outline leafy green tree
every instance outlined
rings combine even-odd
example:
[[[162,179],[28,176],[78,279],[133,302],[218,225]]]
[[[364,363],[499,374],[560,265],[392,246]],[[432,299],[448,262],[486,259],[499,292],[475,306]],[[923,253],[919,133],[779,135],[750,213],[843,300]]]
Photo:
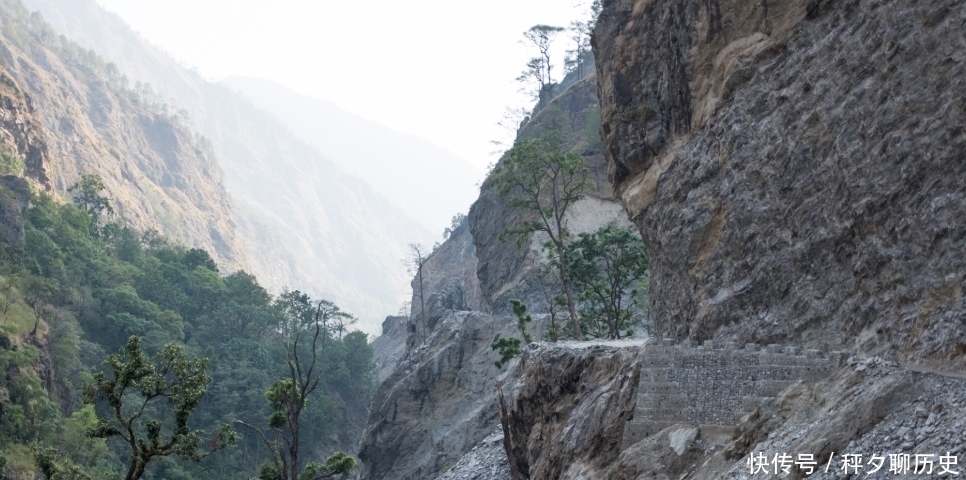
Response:
[[[257,433],[271,453],[271,460],[262,464],[258,479],[263,480],[313,480],[347,474],[355,467],[355,459],[341,452],[336,452],[327,459],[324,465],[311,461],[302,466],[299,459],[301,453],[300,434],[301,425],[300,419],[307,405],[307,398],[318,389],[325,372],[319,358],[325,355],[326,344],[331,334],[329,322],[347,315],[331,302],[319,301],[312,325],[300,325],[286,351],[286,361],[289,371],[289,376],[276,381],[265,394],[272,410],[267,422],[272,434],[273,440],[256,426],[240,420],[236,421]],[[311,335],[311,342],[307,349],[299,344],[303,337]]]
[[[85,390],[85,400],[91,404],[104,402],[109,413],[106,417],[99,417],[96,428],[91,431],[92,436],[100,438],[120,437],[131,450],[125,480],[135,480],[141,478],[150,462],[154,459],[173,455],[197,461],[235,441],[235,434],[227,424],[215,431],[208,442],[208,451],[199,448],[205,435],[200,430],[191,430],[188,425],[189,418],[207,391],[211,378],[205,373],[209,361],[204,358],[188,358],[183,346],[172,343],[164,346],[153,362],[142,349],[140,337],[131,336],[120,352],[109,356],[103,363],[110,368],[110,376],[100,372],[94,374],[94,383]],[[150,415],[163,399],[171,408],[170,415]]]
[[[30,442],[36,441],[53,433],[53,427],[58,413],[55,405],[50,401],[41,379],[36,373],[30,373],[40,356],[40,351],[34,345],[12,345],[6,333],[0,330],[0,373],[0,393],[5,397],[0,409],[0,441],[9,439]],[[23,372],[13,376],[6,372]]]
[[[73,462],[67,459],[60,458],[57,450],[53,448],[34,445],[33,451],[35,463],[44,475],[47,480],[90,480],[93,478],[79,466]]]
[[[313,326],[317,303],[304,295],[307,314],[295,321],[251,275],[241,272],[221,276],[209,254],[177,245],[152,232],[140,237],[118,223],[102,222],[94,229],[91,213],[72,204],[60,204],[41,191],[33,195],[24,222],[27,243],[17,256],[0,255],[0,299],[10,300],[5,317],[0,315],[0,396],[6,397],[0,416],[0,449],[17,452],[27,443],[57,450],[50,459],[54,468],[72,463],[96,480],[124,478],[133,451],[103,392],[91,387],[100,400],[79,410],[85,385],[92,383],[93,373],[109,353],[118,352],[133,334],[141,337],[140,346],[158,371],[166,343],[176,342],[209,358],[207,391],[190,414],[190,430],[215,431],[227,420],[240,419],[257,425],[265,418],[265,393],[277,378],[288,376],[284,345],[299,330],[305,339]],[[301,468],[310,451],[350,445],[373,391],[372,351],[363,332],[347,332],[353,318],[326,302],[322,315],[329,319],[325,351],[320,351],[319,364],[325,366],[325,374],[300,416]],[[250,434],[237,448],[228,448],[199,462],[181,462],[178,454],[152,457],[143,476],[172,480],[248,478],[263,459],[251,454],[262,448],[262,439]],[[133,423],[135,436],[146,450],[152,448],[147,421],[161,420],[161,444],[174,436],[176,403],[156,396]],[[141,388],[131,385],[120,398],[124,419],[145,403]],[[35,340],[45,341],[57,374],[43,378],[34,372],[41,356]],[[107,438],[87,438],[86,433],[99,425],[98,414],[120,432]],[[340,462],[337,456],[327,466],[321,457],[316,465],[328,471],[336,470]],[[307,341],[299,341],[299,358],[308,358]],[[105,367],[104,381],[122,382]],[[208,451],[210,435],[203,437],[198,450]],[[165,377],[169,384],[178,378],[172,371]]]
[[[491,349],[497,350],[501,357],[495,364],[500,369],[505,364],[511,359],[519,355],[521,342],[520,339],[513,337],[504,337],[499,339],[491,344]],[[525,344],[529,344],[533,342],[532,337],[527,330],[527,326],[533,319],[524,303],[517,299],[511,299],[510,303],[512,310],[518,321],[518,328]]]
[[[638,235],[630,229],[610,225],[590,234],[584,233],[566,247],[565,257],[570,273],[578,292],[578,299],[581,303],[581,316],[584,333],[594,337],[603,337],[614,339],[632,335],[635,315],[647,306],[641,294],[647,287],[646,277],[648,266],[648,260],[644,244]]]
[[[68,188],[68,192],[72,193],[74,204],[79,208],[89,213],[95,226],[97,224],[102,213],[113,214],[114,211],[110,204],[109,200],[100,193],[106,189],[100,176],[93,174],[83,173],[77,183],[74,184]]]
[[[501,240],[509,235],[516,235],[521,246],[533,232],[544,232],[550,239],[542,246],[552,259],[562,259],[570,236],[567,226],[566,215],[571,206],[579,200],[591,185],[587,178],[587,170],[578,152],[564,152],[558,132],[551,131],[536,139],[520,141],[508,151],[505,158],[494,169],[490,177],[493,186],[500,196],[508,201],[510,206],[537,219],[522,222],[501,232]],[[567,303],[567,307],[576,339],[583,339],[576,307],[576,300],[567,262],[555,261]]]

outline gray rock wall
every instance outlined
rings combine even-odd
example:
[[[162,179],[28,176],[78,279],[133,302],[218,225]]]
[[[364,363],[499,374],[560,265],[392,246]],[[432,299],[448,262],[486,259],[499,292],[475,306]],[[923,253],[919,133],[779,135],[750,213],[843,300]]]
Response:
[[[372,343],[374,358],[378,372],[378,381],[382,383],[392,372],[399,361],[404,355],[408,330],[409,318],[404,316],[388,316],[382,324],[382,334],[374,339]]]
[[[753,344],[740,349],[734,345],[710,342],[700,348],[695,344],[674,345],[674,341],[666,340],[662,343],[637,341],[534,344],[525,349],[519,365],[520,373],[515,393],[509,400],[513,460],[521,473],[532,479],[589,478],[613,478],[602,474],[627,450],[640,443],[662,438],[661,454],[671,450],[666,434],[676,426],[705,431],[706,440],[728,438],[740,419],[753,414],[793,385],[810,384],[828,379],[844,365],[844,354],[837,352],[827,355],[820,351],[774,345],[763,348]]]
[[[661,0],[643,1],[615,0],[604,9],[594,35],[605,150],[611,179],[630,216],[640,228],[651,255],[653,313],[658,331],[682,339],[728,339],[741,343],[793,343],[809,347],[842,348],[906,359],[961,362],[966,338],[966,308],[962,296],[966,278],[966,176],[966,48],[963,43],[966,3],[954,0],[919,2],[908,0],[786,0],[763,2]]]
[[[515,318],[495,316],[480,312],[450,311],[443,313],[427,339],[410,348],[389,377],[381,383],[374,397],[359,455],[362,478],[370,480],[421,480],[434,478],[457,463],[462,456],[490,434],[499,423],[494,380],[517,376],[515,360],[501,371],[493,365],[500,358],[489,345],[502,335],[518,335]],[[546,323],[537,318],[531,326],[534,336],[540,336]]]

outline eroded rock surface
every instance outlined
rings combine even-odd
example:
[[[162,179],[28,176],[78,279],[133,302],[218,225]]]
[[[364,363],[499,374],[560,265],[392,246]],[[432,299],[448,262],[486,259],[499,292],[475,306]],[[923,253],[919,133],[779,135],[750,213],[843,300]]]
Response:
[[[786,0],[770,2],[655,0],[614,0],[604,9],[594,35],[605,151],[614,187],[641,231],[651,256],[651,295],[657,331],[683,339],[723,339],[854,349],[869,355],[961,362],[966,340],[966,312],[962,293],[966,276],[966,161],[966,52],[962,34],[966,20],[966,3],[950,0],[926,3],[903,0]]]
[[[579,342],[552,344],[532,344],[525,349],[520,360],[519,388],[509,405],[510,427],[513,456],[519,472],[526,478],[540,479],[579,478],[612,462],[620,454],[624,424],[633,417],[640,371],[639,342]]]
[[[8,154],[15,155],[23,159],[24,165],[23,175],[34,180],[45,190],[51,190],[50,167],[50,160],[43,127],[37,116],[30,97],[22,90],[6,71],[0,69],[0,137],[3,148]]]
[[[392,373],[379,387],[371,407],[359,457],[362,464],[362,477],[368,479],[412,480],[434,478],[456,464],[464,454],[489,435],[499,423],[494,379],[514,378],[516,361],[500,370],[493,364],[499,358],[489,345],[500,336],[516,334],[516,319],[469,311],[450,311],[442,315],[427,339],[408,351]],[[538,320],[533,323],[534,331],[542,331],[544,324]]]

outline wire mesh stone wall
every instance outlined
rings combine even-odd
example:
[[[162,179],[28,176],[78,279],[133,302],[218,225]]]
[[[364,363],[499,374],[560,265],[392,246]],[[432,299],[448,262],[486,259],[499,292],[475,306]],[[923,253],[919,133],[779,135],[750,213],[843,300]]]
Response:
[[[626,447],[669,426],[683,422],[708,426],[733,426],[741,416],[752,412],[766,399],[773,398],[788,386],[799,381],[811,382],[826,378],[843,364],[846,355],[841,352],[833,352],[827,356],[823,351],[771,345],[763,348],[757,344],[749,344],[742,348],[733,343],[706,342],[702,347],[693,342],[678,345],[672,340],[666,339],[659,343],[650,343],[643,346],[640,376],[634,418],[625,425],[622,444]]]

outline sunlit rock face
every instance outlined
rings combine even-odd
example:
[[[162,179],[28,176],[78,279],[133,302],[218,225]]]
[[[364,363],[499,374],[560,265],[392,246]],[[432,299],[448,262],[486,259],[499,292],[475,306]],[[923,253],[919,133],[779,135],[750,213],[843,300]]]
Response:
[[[759,2],[656,0],[607,2],[594,36],[605,152],[610,180],[628,212],[642,232],[651,256],[651,295],[657,332],[680,338],[795,343],[813,347],[854,348],[859,352],[900,358],[962,361],[966,334],[963,288],[966,275],[966,138],[963,125],[966,120],[966,50],[962,42],[966,4],[951,0],[935,2],[790,0]]]
[[[51,190],[50,168],[51,170],[49,149],[43,127],[29,96],[5,70],[0,70],[0,144],[6,153],[22,159],[24,168],[21,176],[34,180],[44,190]]]

